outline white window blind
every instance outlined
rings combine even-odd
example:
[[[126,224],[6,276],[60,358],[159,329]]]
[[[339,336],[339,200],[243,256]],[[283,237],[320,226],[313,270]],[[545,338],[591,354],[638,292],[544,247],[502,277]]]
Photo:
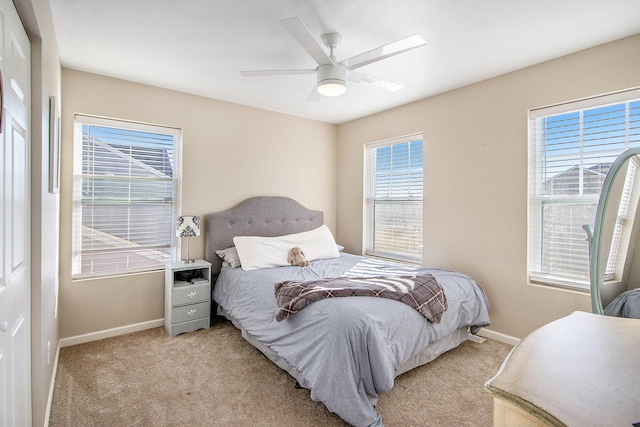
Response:
[[[78,278],[120,274],[161,269],[171,258],[171,249],[175,240],[173,222],[176,215],[178,180],[179,174],[177,157],[180,131],[176,129],[78,115],[75,122],[74,149],[72,276]]]
[[[596,210],[601,189],[608,171],[616,157],[629,148],[640,146],[640,91],[635,90],[534,110],[530,114],[530,171],[529,178],[530,208],[530,273],[532,281],[586,288],[589,284],[589,250],[583,224],[594,224]]]
[[[413,136],[377,143],[369,144],[365,147],[366,159],[366,221],[368,231],[365,254],[415,262],[422,262],[423,236],[423,147],[422,134]]]

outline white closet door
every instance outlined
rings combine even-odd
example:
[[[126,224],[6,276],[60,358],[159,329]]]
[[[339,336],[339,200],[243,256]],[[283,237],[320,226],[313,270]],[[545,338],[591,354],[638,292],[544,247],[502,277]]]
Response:
[[[30,289],[30,264],[29,260],[30,242],[30,146],[29,129],[30,95],[30,48],[29,41],[11,0],[0,0],[0,70],[2,75],[3,108],[2,115],[2,131],[0,135],[0,198],[1,202],[0,219],[2,226],[0,230],[0,427],[10,426],[14,427],[31,426],[31,412]]]

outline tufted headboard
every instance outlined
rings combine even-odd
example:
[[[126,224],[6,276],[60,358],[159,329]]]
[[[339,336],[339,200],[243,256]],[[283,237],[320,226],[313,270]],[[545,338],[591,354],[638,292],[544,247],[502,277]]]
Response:
[[[233,236],[255,236],[272,237],[312,230],[323,225],[323,212],[310,210],[306,208],[294,200],[286,197],[254,197],[245,200],[234,207],[224,211],[204,214],[205,242],[205,259],[212,263],[212,275],[218,275],[222,264],[221,259],[216,255],[215,251],[233,246]]]

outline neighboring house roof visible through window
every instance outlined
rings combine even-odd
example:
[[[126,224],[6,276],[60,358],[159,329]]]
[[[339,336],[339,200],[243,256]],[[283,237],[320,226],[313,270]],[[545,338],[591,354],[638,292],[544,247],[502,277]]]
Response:
[[[552,177],[545,184],[545,190],[552,194],[575,194],[578,192],[580,176],[580,167],[574,166],[563,172]],[[599,194],[612,163],[601,163],[588,168],[584,168],[582,177],[583,181],[583,194]]]

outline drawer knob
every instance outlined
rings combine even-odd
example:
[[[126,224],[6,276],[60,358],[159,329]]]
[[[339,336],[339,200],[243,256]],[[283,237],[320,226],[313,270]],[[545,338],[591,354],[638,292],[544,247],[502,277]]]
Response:
[[[191,300],[194,300],[196,298],[197,294],[197,292],[195,291],[193,291],[188,294],[188,298]]]
[[[196,309],[192,309],[188,311],[187,314],[189,317],[193,317],[196,313],[197,310]]]

